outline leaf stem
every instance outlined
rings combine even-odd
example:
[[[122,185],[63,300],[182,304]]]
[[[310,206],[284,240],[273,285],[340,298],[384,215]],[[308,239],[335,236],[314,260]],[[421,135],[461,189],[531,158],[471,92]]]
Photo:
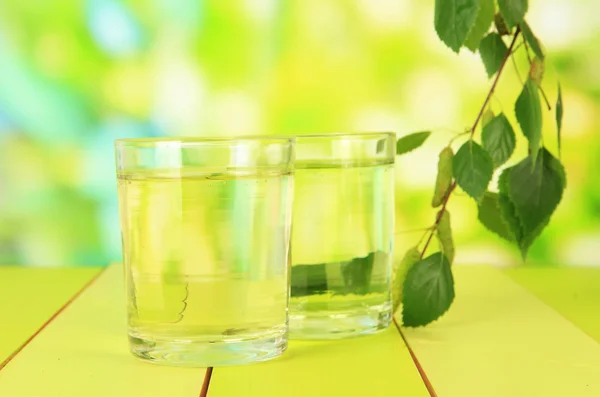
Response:
[[[431,230],[432,226],[427,227],[414,229],[401,230],[395,233],[395,235],[403,234],[407,234],[412,233],[421,232],[425,231],[426,232]]]
[[[514,55],[520,47],[524,45],[524,42],[519,43],[512,51],[513,56]]]
[[[523,38],[523,43],[525,47],[525,51],[528,59],[529,64],[533,63],[532,62],[532,59],[529,52],[529,47],[525,38]]]
[[[516,30],[511,43],[503,59],[499,69],[497,73],[493,83],[487,96],[471,129],[471,138],[472,138],[480,121],[485,110],[493,94],[498,83],[500,77],[508,60],[510,57],[517,40],[520,33],[520,28],[518,25]]]
[[[549,101],[545,92],[541,86],[540,84],[538,87],[540,91],[548,109],[548,111],[551,111],[552,109],[552,107]]]
[[[541,93],[547,107],[548,111],[552,111],[552,107],[545,92],[542,87],[540,81],[540,84],[538,84],[538,88],[540,92]],[[524,39],[523,43],[521,43],[525,45],[525,52],[526,52],[530,68],[532,64],[532,60],[529,54],[529,48],[525,39]]]
[[[493,99],[495,99],[499,108],[501,109],[501,112],[504,112],[504,109],[502,103],[495,94],[494,96],[493,94]],[[491,105],[490,106],[491,108]]]
[[[512,62],[516,73],[519,80],[522,86],[523,84],[524,86],[524,81],[520,74],[519,69],[518,71],[518,66],[515,59],[514,54],[512,54],[511,57]]]
[[[431,228],[429,235],[423,248],[420,258],[422,259],[438,227],[444,213],[446,209],[450,196],[457,186],[456,181],[454,181],[448,190],[443,202],[442,207],[437,216],[434,224]]]
[[[451,144],[457,139],[465,135],[470,134],[470,129],[467,129],[467,130],[457,134],[450,140],[449,145],[453,145]]]

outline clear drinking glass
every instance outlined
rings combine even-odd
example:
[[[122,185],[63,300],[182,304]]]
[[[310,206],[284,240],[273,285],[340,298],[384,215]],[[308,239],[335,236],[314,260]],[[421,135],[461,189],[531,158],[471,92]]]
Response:
[[[280,355],[287,347],[287,313],[289,282],[289,256],[294,148],[294,138],[256,138],[231,139],[125,139],[115,141],[126,283],[130,349],[137,357],[157,363],[191,366],[211,366],[236,364],[266,360]]]
[[[292,259],[290,311],[290,334],[293,339],[333,339],[371,333],[387,328],[391,320],[391,304],[390,285],[394,222],[394,177],[395,135],[391,133],[363,133],[359,134],[339,134],[297,137],[292,240]]]

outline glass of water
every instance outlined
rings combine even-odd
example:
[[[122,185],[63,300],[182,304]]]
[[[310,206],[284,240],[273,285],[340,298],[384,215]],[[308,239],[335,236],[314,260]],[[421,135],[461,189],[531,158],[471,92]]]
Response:
[[[390,282],[394,223],[394,177],[395,135],[391,133],[363,133],[359,134],[338,134],[297,137],[297,146],[293,214],[291,290],[290,307],[290,336],[299,339],[335,339],[371,333],[387,328],[391,320]]]
[[[287,347],[287,315],[289,280],[289,248],[291,217],[294,138],[251,138],[233,139],[122,139],[115,142],[127,301],[130,349],[135,356],[156,363],[185,366],[213,366],[238,364],[266,360],[280,355]]]

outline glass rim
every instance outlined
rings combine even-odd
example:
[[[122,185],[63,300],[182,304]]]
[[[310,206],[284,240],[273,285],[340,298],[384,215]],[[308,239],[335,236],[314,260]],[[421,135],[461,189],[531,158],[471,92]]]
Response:
[[[217,137],[153,137],[131,138],[121,138],[115,139],[114,144],[116,148],[128,147],[137,148],[149,148],[165,146],[170,147],[179,147],[209,145],[222,145],[234,143],[253,142],[271,144],[275,143],[286,144],[290,144],[294,142],[296,137],[289,135],[282,136],[262,135],[249,135],[247,136]]]
[[[315,134],[299,135],[295,135],[295,138],[299,141],[305,139],[326,139],[330,138],[334,139],[339,138],[360,140],[363,139],[367,139],[391,137],[395,138],[396,134],[395,132],[387,131],[373,132],[375,131],[365,131],[363,132],[343,132],[325,133]]]

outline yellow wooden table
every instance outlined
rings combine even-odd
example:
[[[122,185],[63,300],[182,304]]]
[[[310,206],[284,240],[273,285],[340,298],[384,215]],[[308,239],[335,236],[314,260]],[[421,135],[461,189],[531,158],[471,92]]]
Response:
[[[140,362],[128,353],[121,269],[117,265],[107,268],[47,269],[0,267],[0,397],[120,397],[277,396],[461,396],[600,396],[600,269],[514,269],[503,271],[487,267],[455,267],[456,300],[450,312],[439,321],[426,328],[400,330],[394,326],[377,335],[336,342],[291,342],[286,355],[270,362],[246,366],[208,369],[170,368]]]

